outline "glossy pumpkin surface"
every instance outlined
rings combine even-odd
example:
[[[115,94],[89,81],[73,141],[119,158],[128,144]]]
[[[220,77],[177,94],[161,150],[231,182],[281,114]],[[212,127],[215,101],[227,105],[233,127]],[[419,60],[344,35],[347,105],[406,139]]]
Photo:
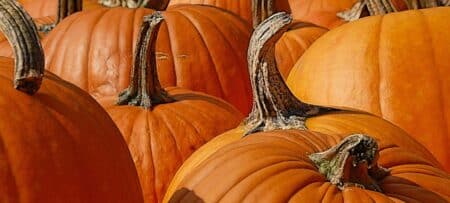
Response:
[[[382,117],[401,127],[422,144],[439,160],[446,169],[450,171],[450,154],[447,150],[450,146],[450,95],[450,61],[446,59],[450,45],[450,25],[445,19],[450,17],[450,8],[443,7],[439,8],[402,12],[381,16],[370,17],[353,22],[329,32],[314,43],[298,62],[289,75],[287,82],[290,88],[297,97],[308,103],[327,106],[356,109],[369,112]]]

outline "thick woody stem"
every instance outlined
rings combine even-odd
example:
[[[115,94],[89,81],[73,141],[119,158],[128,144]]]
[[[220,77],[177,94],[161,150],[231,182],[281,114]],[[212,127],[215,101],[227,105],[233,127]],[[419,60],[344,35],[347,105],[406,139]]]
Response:
[[[83,5],[82,6],[83,0],[58,0],[58,9],[57,18],[55,23],[43,25],[39,27],[39,31],[42,32],[47,33],[52,30],[55,26],[65,18],[77,12],[82,11]]]
[[[131,105],[140,106],[147,109],[152,107],[157,104],[168,103],[173,101],[173,99],[169,97],[166,91],[161,86],[158,78],[156,66],[155,46],[156,40],[160,25],[163,19],[163,17],[160,12],[155,12],[154,14],[144,17],[144,21],[142,23],[135,50],[134,62],[131,74],[131,81],[129,86],[126,90],[119,94],[119,99],[117,104],[122,105],[126,104]]]
[[[246,135],[258,131],[263,131],[279,129],[306,129],[305,122],[307,118],[329,111],[330,109],[309,105],[300,101],[291,93],[278,70],[275,60],[274,51],[275,44],[287,29],[292,20],[289,14],[281,12],[271,16],[259,25],[255,30],[250,41],[248,53],[248,58],[249,70],[253,92],[253,109],[246,121]]]
[[[255,28],[263,21],[273,14],[274,10],[274,0],[252,0],[252,11],[253,27]]]
[[[105,6],[110,7],[120,7],[137,8],[142,7],[151,8],[157,10],[165,10],[169,4],[169,0],[99,0],[99,3]]]
[[[411,9],[418,9],[435,7],[440,6],[448,6],[450,1],[448,0],[405,0],[407,1],[400,0],[394,1],[396,0],[359,0],[351,9],[341,12],[337,13],[337,16],[347,21],[353,21],[366,16],[381,15],[389,13],[394,12]]]
[[[15,58],[14,87],[21,91],[31,95],[38,91],[41,84],[44,70],[44,56],[42,48],[39,42],[39,39],[36,27],[31,18],[16,1],[8,0],[0,0],[0,28],[8,40],[14,51]]]
[[[336,185],[342,190],[346,187],[350,186],[354,186],[379,192],[383,192],[377,182],[389,174],[388,170],[378,165],[377,161],[379,157],[378,146],[377,142],[372,138],[366,135],[358,134],[354,134],[344,139],[337,145],[331,148],[326,151],[309,155],[309,157],[315,164],[321,173],[325,176],[327,180]]]

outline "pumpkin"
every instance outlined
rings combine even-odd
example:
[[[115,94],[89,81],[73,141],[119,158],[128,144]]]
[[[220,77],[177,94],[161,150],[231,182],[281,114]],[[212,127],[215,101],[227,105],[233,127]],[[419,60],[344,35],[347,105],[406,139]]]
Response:
[[[388,120],[402,128],[428,149],[442,164],[450,172],[450,154],[447,149],[450,148],[450,98],[450,63],[446,58],[450,45],[450,24],[444,19],[450,16],[450,8],[440,7],[440,8],[416,10],[371,17],[353,22],[338,29],[331,31],[316,41],[297,63],[289,75],[287,82],[293,93],[300,99],[308,103],[326,106],[355,109],[372,113]]]
[[[290,71],[297,61],[303,54],[317,39],[328,31],[328,29],[320,27],[310,23],[300,22],[294,22],[278,41],[275,46],[275,56],[278,68],[283,77],[283,78],[287,78]]]
[[[121,131],[128,145],[135,162],[143,190],[145,202],[161,202],[170,181],[180,165],[199,147],[217,135],[237,126],[244,116],[231,105],[220,99],[201,93],[177,87],[162,88],[156,73],[156,57],[155,49],[157,36],[163,17],[161,13],[157,12],[152,15],[145,17],[137,42],[130,86],[120,94],[118,103],[123,105],[111,105],[116,97],[103,98],[101,101],[109,114]]]
[[[25,13],[15,1],[0,1],[0,27],[13,46],[16,60],[10,58],[0,57],[0,86],[0,157],[0,202],[50,202],[143,202],[141,190],[136,170],[126,144],[117,128],[100,105],[86,93],[49,72],[44,72],[44,58],[42,49],[37,36],[37,30],[29,15]]]
[[[76,0],[19,0],[18,2],[22,5],[27,12],[33,17],[33,20],[38,28],[39,34],[41,38],[47,34],[47,33],[57,22],[71,14],[82,9],[74,5],[78,4],[82,1]],[[0,56],[14,57],[13,52],[8,42],[4,36],[0,32]],[[92,0],[85,0],[82,8],[89,10],[100,6]],[[61,11],[58,11],[58,4],[61,4]],[[58,19],[58,12],[60,13]]]
[[[251,31],[251,27],[237,17],[233,15],[212,7],[191,6],[182,6],[163,12],[165,20],[158,35],[157,48],[157,57],[158,74],[163,87],[176,86],[206,93],[223,99],[237,107],[243,113],[248,113],[251,107],[251,90],[245,58]],[[134,44],[143,16],[154,11],[149,9],[142,9],[114,8],[110,9],[100,9],[74,14],[63,21],[42,41],[46,55],[46,69],[77,85],[97,98],[115,95],[128,86]],[[70,65],[72,69],[60,69],[64,65]]]
[[[333,112],[326,108],[306,104],[295,99],[287,87],[277,69],[274,57],[274,44],[287,28],[291,18],[284,13],[278,13],[267,19],[255,30],[249,48],[249,62],[255,101],[252,113],[247,119],[244,125],[217,137],[194,153],[183,165],[175,176],[165,197],[165,202],[323,202],[386,202],[390,201],[445,202],[450,200],[450,189],[444,186],[450,184],[450,176],[438,168],[439,164],[429,152],[399,128],[379,118],[367,114],[351,112]],[[371,137],[360,134],[369,134]],[[246,133],[247,137],[241,138]]]

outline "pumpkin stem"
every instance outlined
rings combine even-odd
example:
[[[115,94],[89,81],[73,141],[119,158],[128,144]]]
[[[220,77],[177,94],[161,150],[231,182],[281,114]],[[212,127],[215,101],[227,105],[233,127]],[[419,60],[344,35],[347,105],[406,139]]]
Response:
[[[0,3],[0,28],[8,40],[14,51],[15,59],[14,82],[14,88],[31,95],[38,91],[41,84],[44,70],[44,56],[42,48],[39,42],[39,39],[36,27],[31,18],[16,1],[6,0],[2,0]]]
[[[272,0],[252,0],[252,11],[253,27],[255,28],[263,21],[273,14],[274,8],[274,1]]]
[[[145,0],[98,0],[99,3],[105,6],[110,7],[120,7],[137,8],[142,7],[151,8],[157,10],[165,10],[169,4],[169,0],[151,0],[153,1]]]
[[[411,9],[418,9],[435,7],[440,6],[448,6],[450,1],[448,0],[421,0],[403,1],[387,0],[389,1],[383,0],[359,0],[351,9],[341,12],[337,13],[337,16],[341,18],[346,21],[353,21],[366,16],[381,15],[389,13],[394,12]]]
[[[305,122],[307,118],[329,111],[330,109],[317,106],[309,105],[298,100],[296,98],[287,87],[279,71],[275,61],[274,50],[275,44],[287,29],[292,20],[291,15],[281,12],[271,16],[259,25],[255,30],[250,41],[248,53],[248,61],[254,100],[252,111],[245,122],[246,126],[246,135],[259,131],[263,131],[279,129],[306,129]]]
[[[133,67],[131,71],[131,81],[129,86],[126,90],[119,94],[119,99],[117,104],[122,105],[128,104],[129,105],[141,106],[147,109],[157,104],[168,103],[174,101],[161,86],[157,74],[155,48],[156,40],[160,25],[163,19],[161,12],[156,12],[151,15],[144,17],[143,23],[142,23],[135,50],[134,61]]]
[[[82,6],[83,0],[58,0],[58,10],[56,22],[51,24],[45,24],[40,26],[39,29],[40,32],[47,33],[51,31],[55,26],[65,18],[77,12],[82,11],[83,5]]]
[[[327,180],[336,185],[342,190],[346,187],[350,186],[354,186],[379,192],[383,192],[377,182],[389,174],[389,170],[379,166],[377,162],[379,157],[378,146],[377,142],[372,138],[366,135],[360,134],[355,134],[347,137],[335,146],[323,152],[311,154],[309,157],[315,164],[321,173],[325,176]]]

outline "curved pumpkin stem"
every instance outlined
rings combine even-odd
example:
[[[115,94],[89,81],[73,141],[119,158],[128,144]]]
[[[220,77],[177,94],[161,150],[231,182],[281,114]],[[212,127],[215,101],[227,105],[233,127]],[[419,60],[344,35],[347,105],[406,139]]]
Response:
[[[43,25],[39,27],[39,31],[45,33],[47,33],[51,31],[55,26],[65,18],[77,12],[82,11],[83,5],[83,0],[58,0],[58,9],[57,18],[55,23]]]
[[[253,27],[255,28],[263,21],[273,14],[274,10],[274,1],[272,0],[252,0],[252,11]]]
[[[128,104],[129,105],[141,106],[145,108],[150,108],[157,104],[168,103],[174,101],[161,86],[157,74],[155,48],[156,40],[160,25],[163,19],[163,17],[160,12],[156,12],[151,15],[145,16],[139,34],[135,50],[134,62],[131,74],[131,81],[129,86],[126,90],[119,94],[119,99],[117,104],[122,105]]]
[[[346,21],[353,21],[366,16],[381,15],[389,13],[394,12],[411,9],[418,9],[435,7],[440,6],[448,6],[450,1],[448,0],[410,0],[406,1],[402,0],[358,0],[352,8],[346,11],[340,12],[336,15]]]
[[[379,157],[378,146],[377,142],[372,138],[368,136],[360,134],[356,134],[347,137],[338,144],[326,151],[309,155],[309,157],[315,164],[321,173],[333,184],[337,185],[341,190],[348,186],[354,186],[379,192],[383,192],[377,182],[389,174],[389,170],[379,166],[377,162]]]
[[[31,95],[38,91],[41,84],[44,70],[44,56],[42,48],[39,42],[39,39],[36,27],[31,18],[16,1],[8,0],[2,0],[0,3],[0,28],[8,40],[14,51],[15,57],[14,84],[14,88]]]
[[[169,0],[99,0],[98,2],[103,5],[109,7],[118,7],[137,8],[142,7],[151,8],[157,10],[165,10],[169,4]]]
[[[309,105],[298,100],[290,91],[282,78],[275,61],[274,51],[276,43],[283,34],[288,28],[292,20],[291,15],[281,12],[271,16],[259,25],[255,30],[250,41],[248,53],[248,61],[254,100],[252,111],[246,121],[246,135],[258,131],[263,131],[279,129],[306,129],[305,123],[306,119],[331,110],[331,109],[319,107],[320,106]]]

